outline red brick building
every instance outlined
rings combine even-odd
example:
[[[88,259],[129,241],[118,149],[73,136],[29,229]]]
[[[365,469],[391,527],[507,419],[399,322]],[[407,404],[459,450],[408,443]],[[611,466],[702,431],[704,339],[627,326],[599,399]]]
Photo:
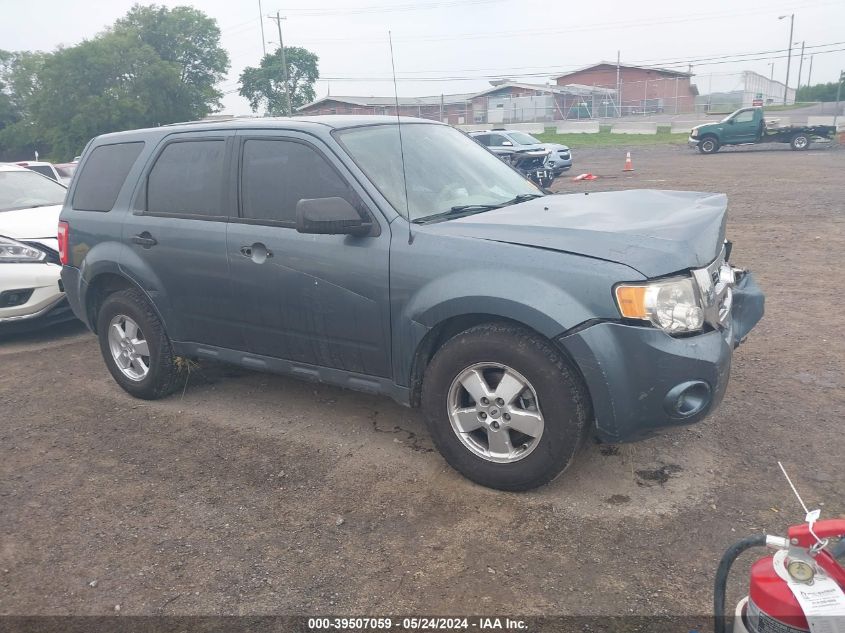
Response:
[[[691,83],[691,73],[652,67],[621,65],[618,68],[619,107],[622,115],[659,111],[683,113],[694,111],[695,97],[699,94],[696,86]],[[617,89],[617,64],[612,62],[601,62],[554,78],[558,86],[574,84]]]

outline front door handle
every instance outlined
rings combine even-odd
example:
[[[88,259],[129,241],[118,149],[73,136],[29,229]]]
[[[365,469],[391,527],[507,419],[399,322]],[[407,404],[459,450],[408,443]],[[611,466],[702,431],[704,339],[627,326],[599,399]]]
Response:
[[[260,264],[273,256],[273,253],[262,243],[253,243],[255,244],[242,246],[240,249],[241,254],[245,257],[250,259],[254,262]]]
[[[154,239],[149,232],[144,231],[141,234],[133,236],[131,239],[133,243],[138,244],[147,249],[148,249],[157,244],[157,240]]]

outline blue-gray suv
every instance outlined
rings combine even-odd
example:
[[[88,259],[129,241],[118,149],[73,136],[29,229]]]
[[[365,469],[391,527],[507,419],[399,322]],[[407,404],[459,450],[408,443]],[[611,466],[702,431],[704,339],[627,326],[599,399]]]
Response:
[[[431,436],[447,461],[471,480],[502,490],[526,490],[548,482],[564,470],[588,434],[610,443],[636,439],[657,428],[696,422],[713,410],[725,394],[733,350],[762,316],[764,300],[750,273],[729,264],[731,245],[725,238],[725,195],[662,191],[547,195],[463,133],[446,125],[414,119],[339,116],[295,119],[253,119],[178,125],[103,135],[86,147],[60,216],[59,235],[63,285],[75,314],[97,333],[104,361],[118,385],[137,398],[159,399],[184,385],[187,360],[211,359],[388,396],[403,404],[424,409]]]

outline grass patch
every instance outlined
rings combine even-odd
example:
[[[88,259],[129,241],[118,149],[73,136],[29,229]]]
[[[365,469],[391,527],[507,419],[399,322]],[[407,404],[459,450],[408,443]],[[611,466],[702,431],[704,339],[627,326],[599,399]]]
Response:
[[[805,102],[800,104],[786,105],[780,104],[763,106],[764,113],[784,111],[798,110],[816,105],[821,102]],[[726,110],[713,110],[707,113],[708,115],[717,116],[722,116],[730,114],[736,111],[739,107],[739,106]]]
[[[687,142],[688,133],[680,133],[672,134],[669,127],[658,127],[657,134],[614,134],[609,131],[609,126],[601,126],[601,131],[597,133],[569,134],[558,134],[548,130],[541,134],[533,135],[543,142],[563,144],[574,148],[595,147],[614,147],[661,144],[683,144]]]

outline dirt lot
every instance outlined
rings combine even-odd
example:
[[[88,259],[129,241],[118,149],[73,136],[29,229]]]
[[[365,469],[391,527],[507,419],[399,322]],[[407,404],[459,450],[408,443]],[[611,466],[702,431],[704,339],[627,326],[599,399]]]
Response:
[[[678,145],[634,149],[634,174],[623,174],[624,148],[575,151],[575,174],[590,170],[601,178],[591,183],[558,182],[560,190],[591,191],[632,187],[724,191],[730,196],[729,237],[735,242],[733,262],[753,269],[767,294],[767,315],[735,357],[732,381],[722,408],[708,421],[629,446],[587,446],[567,475],[550,486],[529,494],[507,494],[480,488],[452,472],[432,448],[420,415],[386,400],[274,376],[217,367],[192,380],[183,393],[158,402],[135,401],[118,388],[105,369],[93,336],[72,325],[55,332],[2,340],[0,352],[0,614],[106,614],[120,605],[120,614],[382,614],[386,613],[583,614],[709,614],[712,578],[720,553],[737,538],[760,531],[781,533],[802,515],[775,463],[785,461],[809,505],[823,504],[823,516],[845,513],[843,457],[845,453],[845,319],[841,318],[845,263],[844,151],[835,148],[796,153],[777,148],[729,150],[706,158]]]

